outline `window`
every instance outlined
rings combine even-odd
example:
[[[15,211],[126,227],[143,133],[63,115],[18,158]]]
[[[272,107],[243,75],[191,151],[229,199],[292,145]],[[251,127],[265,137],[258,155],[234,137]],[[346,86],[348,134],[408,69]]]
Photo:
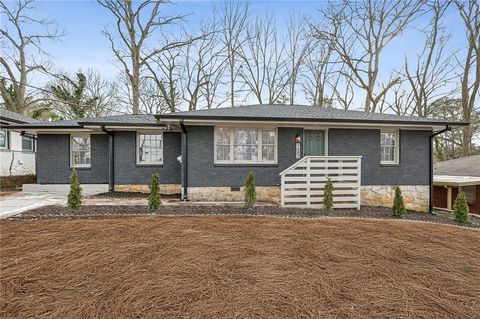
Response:
[[[163,164],[163,137],[162,133],[137,133],[137,164]]]
[[[251,164],[274,164],[277,160],[277,129],[243,128],[215,128],[215,163],[226,164],[230,163]]]
[[[398,131],[381,131],[380,147],[381,157],[381,164],[398,164]]]
[[[8,149],[9,145],[8,144],[8,137],[9,135],[7,130],[3,129],[1,129],[0,132],[0,149]]]
[[[463,188],[462,186],[462,191],[464,191],[466,196],[466,199],[469,204],[476,204],[476,187],[478,186],[464,186]]]
[[[71,135],[71,167],[91,167],[91,140],[90,135]]]
[[[32,137],[26,136],[22,136],[22,150],[25,151],[34,151],[34,140]]]

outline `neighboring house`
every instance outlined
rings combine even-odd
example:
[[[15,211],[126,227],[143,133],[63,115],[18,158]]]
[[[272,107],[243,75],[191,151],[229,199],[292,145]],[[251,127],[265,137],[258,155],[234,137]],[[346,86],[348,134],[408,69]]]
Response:
[[[23,135],[19,132],[12,131],[8,128],[12,125],[15,125],[27,123],[31,124],[40,122],[29,117],[1,108],[0,109],[0,177],[12,176],[35,175],[35,137],[25,134]]]
[[[469,207],[470,212],[480,214],[480,155],[472,156],[435,163],[434,172],[434,207],[443,208],[451,210],[454,202],[459,192],[464,190]]]
[[[391,205],[393,197],[392,186],[400,185],[408,208],[423,211],[429,210],[431,167],[431,133],[448,127],[465,125],[458,122],[305,106],[265,105],[248,106],[152,115],[126,115],[33,124],[17,125],[17,129],[38,135],[37,182],[52,189],[68,184],[72,168],[78,169],[81,184],[102,184],[118,191],[147,191],[153,173],[160,172],[162,193],[183,193],[188,200],[214,200],[218,201],[241,200],[241,188],[249,171],[254,172],[258,200],[267,200],[305,207],[320,207],[326,177],[330,176],[334,183],[335,207],[357,207],[360,203],[368,205]]]

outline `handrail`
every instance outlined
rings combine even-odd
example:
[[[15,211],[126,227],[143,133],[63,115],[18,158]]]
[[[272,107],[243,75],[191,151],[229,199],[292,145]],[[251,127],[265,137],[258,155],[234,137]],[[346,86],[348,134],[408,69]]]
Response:
[[[308,159],[334,159],[358,159],[363,157],[361,156],[305,156],[278,174],[281,176],[284,175],[287,171],[291,170],[298,166],[299,164]]]

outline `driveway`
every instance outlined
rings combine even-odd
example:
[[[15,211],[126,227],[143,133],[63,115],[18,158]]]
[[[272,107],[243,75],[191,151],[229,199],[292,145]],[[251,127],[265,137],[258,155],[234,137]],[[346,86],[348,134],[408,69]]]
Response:
[[[0,198],[0,220],[20,213],[24,211],[48,205],[57,205],[66,203],[66,196],[61,194],[33,193],[27,193],[21,192],[10,195],[2,196]]]

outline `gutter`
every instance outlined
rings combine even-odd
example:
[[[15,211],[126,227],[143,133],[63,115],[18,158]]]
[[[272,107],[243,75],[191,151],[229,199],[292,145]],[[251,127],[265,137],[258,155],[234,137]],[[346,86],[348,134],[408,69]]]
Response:
[[[188,201],[188,167],[187,163],[188,159],[187,152],[187,130],[185,124],[184,126],[184,122],[183,118],[180,122],[180,126],[182,131],[182,156],[181,154],[182,162],[181,160],[182,168],[182,182],[183,186],[182,199],[184,201]]]
[[[105,125],[101,126],[101,130],[107,134],[108,134],[109,138],[109,191],[112,192],[114,191],[114,185],[115,187],[114,178],[114,136],[112,132],[105,129]]]
[[[430,135],[429,144],[429,158],[430,162],[429,173],[429,213],[434,215],[433,210],[433,138],[436,136],[452,130],[452,128],[447,124],[445,128],[445,129],[435,132],[434,132]]]

